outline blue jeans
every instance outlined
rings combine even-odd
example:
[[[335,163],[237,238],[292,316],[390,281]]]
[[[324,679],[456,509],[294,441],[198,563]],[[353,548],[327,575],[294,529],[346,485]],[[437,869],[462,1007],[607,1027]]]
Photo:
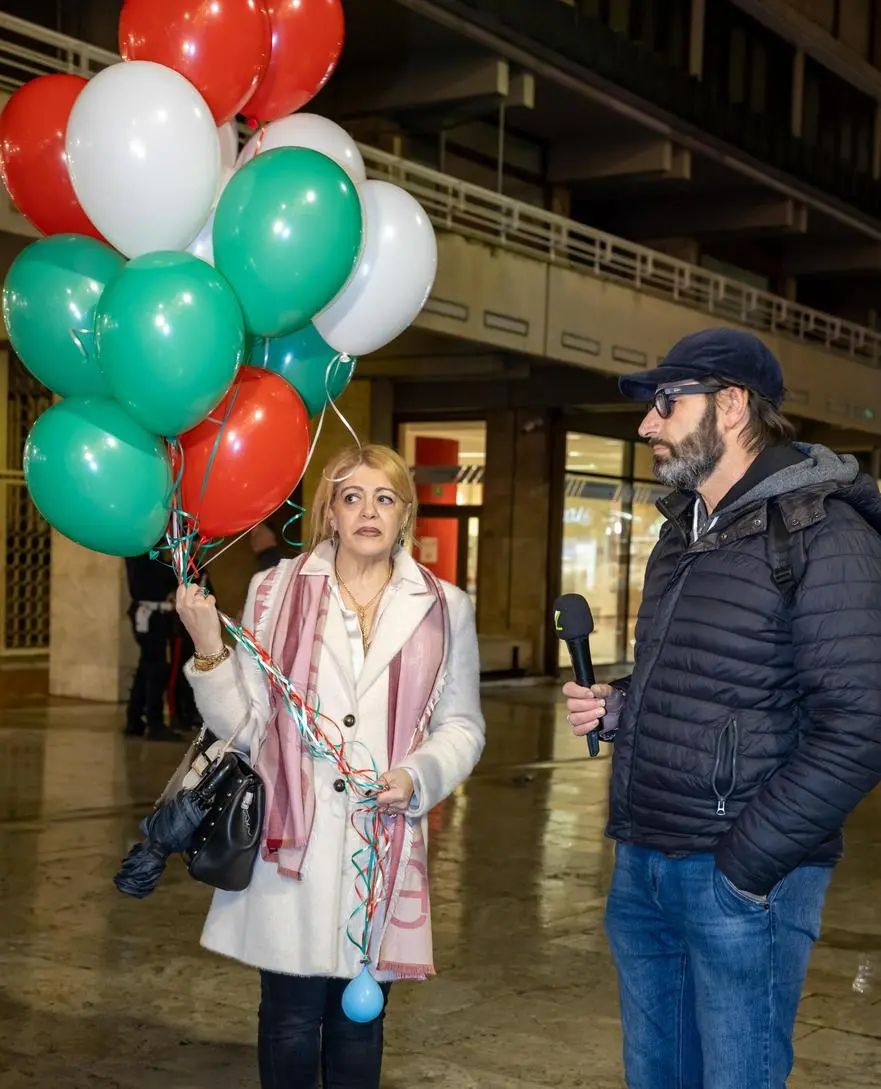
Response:
[[[383,1042],[383,1014],[373,1022],[361,1024],[350,1021],[342,1011],[342,994],[349,980],[320,977],[296,977],[261,971],[261,997],[258,1033],[258,1055],[261,1089],[317,1089],[320,1067],[324,1089],[379,1089]],[[387,998],[389,984],[381,984]]]
[[[717,867],[711,853],[672,858],[652,850],[619,843],[606,912],[606,927],[619,978],[626,1078],[629,1089],[784,1089],[793,1061],[792,1030],[812,947],[819,936],[821,913],[832,867],[808,865],[797,868],[774,888],[765,903],[734,888]]]

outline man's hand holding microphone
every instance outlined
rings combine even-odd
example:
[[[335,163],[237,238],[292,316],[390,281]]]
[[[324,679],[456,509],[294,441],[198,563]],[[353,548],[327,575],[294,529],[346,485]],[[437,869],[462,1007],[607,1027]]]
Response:
[[[559,638],[567,644],[576,680],[566,683],[562,691],[566,698],[567,718],[576,736],[587,736],[590,757],[598,756],[600,740],[613,742],[624,700],[624,694],[612,686],[594,683],[594,674],[589,645],[589,637],[594,629],[593,619],[587,601],[578,594],[566,594],[555,600],[553,613],[555,628]]]
[[[604,732],[607,728],[603,720],[607,716],[608,704],[613,704],[616,712],[620,711],[619,703],[623,703],[623,696],[609,685],[603,684],[596,684],[590,687],[584,687],[571,680],[564,685],[562,691],[566,700],[567,718],[575,736],[585,736],[598,728]]]

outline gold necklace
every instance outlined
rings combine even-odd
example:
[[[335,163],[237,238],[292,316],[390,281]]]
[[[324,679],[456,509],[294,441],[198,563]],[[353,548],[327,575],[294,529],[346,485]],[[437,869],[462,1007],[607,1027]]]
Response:
[[[367,626],[367,614],[384,592],[391,580],[393,572],[393,565],[390,560],[388,576],[378,592],[364,606],[360,605],[354,595],[340,575],[335,562],[334,568],[336,577],[339,584],[353,603],[361,632],[363,649],[366,656],[369,645],[370,630]]]

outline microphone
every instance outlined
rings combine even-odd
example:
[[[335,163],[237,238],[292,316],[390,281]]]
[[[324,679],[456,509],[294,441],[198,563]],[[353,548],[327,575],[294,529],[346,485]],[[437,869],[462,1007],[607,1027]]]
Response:
[[[589,636],[594,630],[594,623],[588,603],[583,596],[576,594],[565,594],[556,599],[553,609],[555,629],[558,637],[566,643],[572,662],[576,682],[583,687],[592,687],[595,683],[595,675],[590,653]],[[600,751],[599,736],[601,720],[595,729],[586,735],[590,758],[596,757]]]

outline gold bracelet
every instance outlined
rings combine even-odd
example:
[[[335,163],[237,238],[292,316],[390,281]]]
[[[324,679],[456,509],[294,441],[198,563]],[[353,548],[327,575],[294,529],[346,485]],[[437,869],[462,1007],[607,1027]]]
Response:
[[[230,657],[230,651],[229,647],[224,647],[221,651],[216,654],[209,656],[194,655],[194,667],[197,671],[204,672],[212,670]]]

